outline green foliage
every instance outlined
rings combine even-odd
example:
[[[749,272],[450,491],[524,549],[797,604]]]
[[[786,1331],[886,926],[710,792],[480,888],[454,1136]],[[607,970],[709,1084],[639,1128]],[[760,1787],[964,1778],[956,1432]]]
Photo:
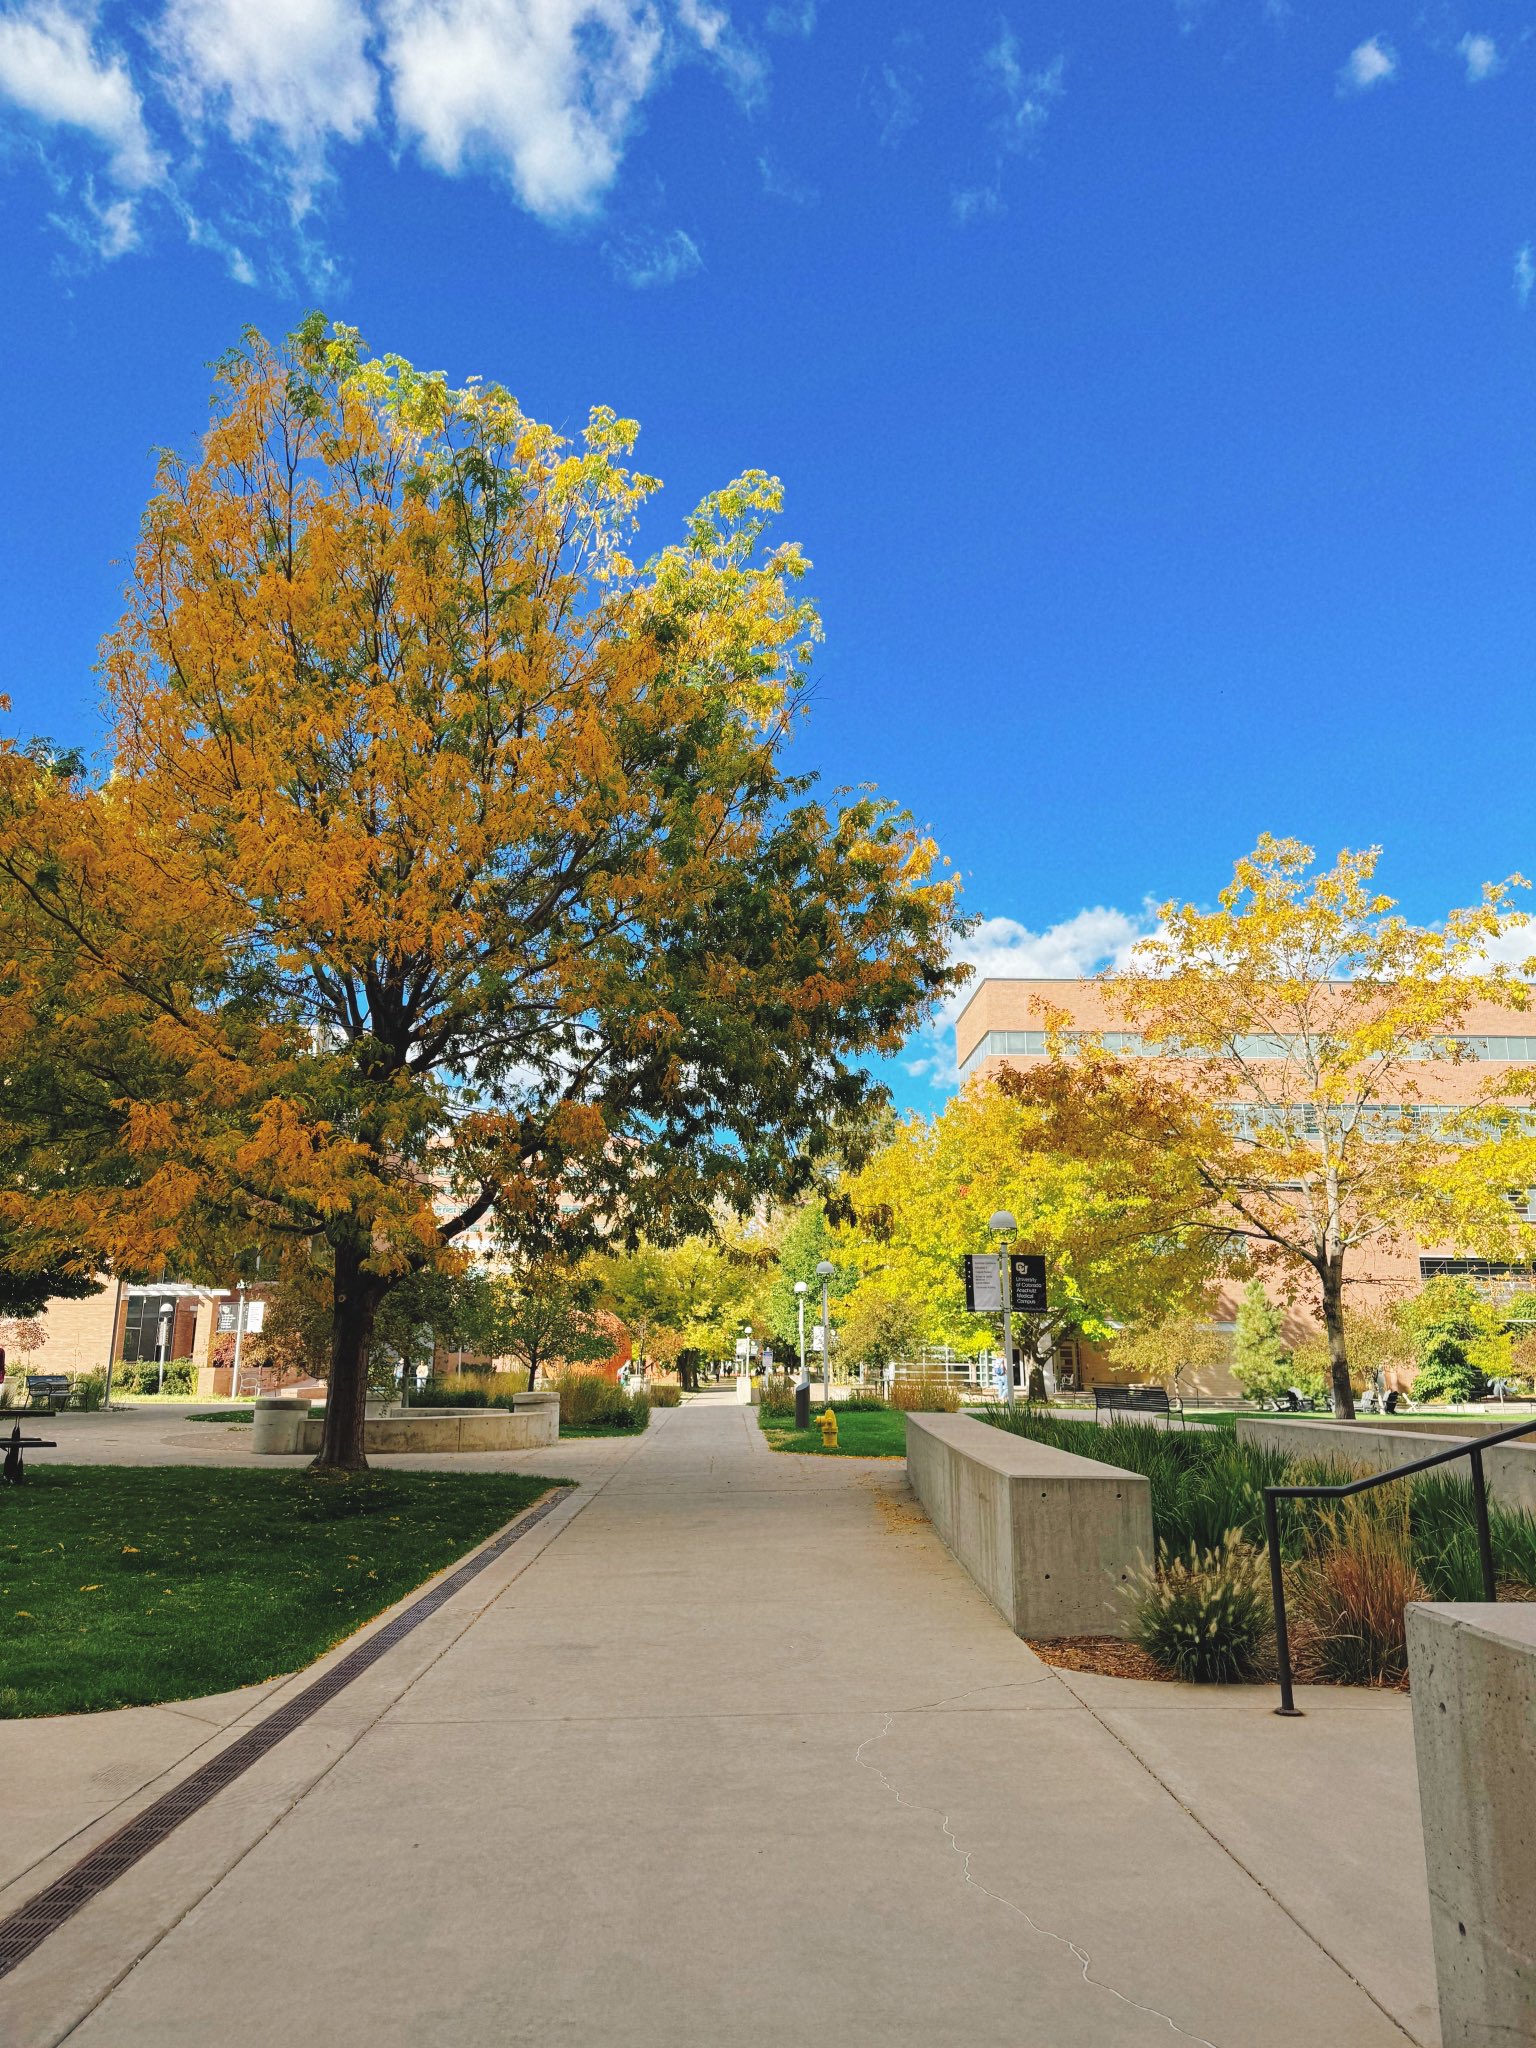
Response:
[[[1234,1376],[1246,1395],[1254,1399],[1273,1399],[1291,1385],[1291,1352],[1284,1339],[1284,1315],[1280,1307],[1269,1299],[1262,1281],[1255,1279],[1246,1287],[1236,1315]]]
[[[1472,1361],[1463,1342],[1457,1337],[1444,1333],[1435,1335],[1423,1348],[1421,1366],[1413,1381],[1411,1393],[1415,1402],[1468,1401],[1476,1399],[1486,1392],[1487,1382],[1483,1373]]]
[[[1433,1366],[1442,1376],[1456,1373],[1459,1362],[1453,1353],[1443,1349],[1447,1339],[1460,1350],[1462,1361],[1483,1376],[1497,1376],[1507,1363],[1509,1349],[1505,1314],[1463,1276],[1440,1276],[1427,1281],[1419,1293],[1398,1305],[1397,1317],[1408,1336],[1421,1369]]]
[[[1234,1529],[1251,1542],[1263,1540],[1262,1487],[1283,1482],[1288,1463],[1283,1454],[1243,1442],[1226,1432],[1165,1430],[1120,1419],[1104,1426],[1034,1412],[1019,1404],[995,1404],[982,1411],[987,1422],[1056,1447],[1143,1474],[1149,1481],[1156,1544],[1161,1555],[1214,1550]]]
[[[492,1405],[492,1397],[483,1386],[457,1385],[451,1380],[443,1381],[429,1380],[422,1388],[412,1405],[427,1408],[483,1409]],[[506,1404],[510,1406],[510,1397],[501,1397]]]
[[[1201,1683],[1238,1683],[1260,1676],[1274,1624],[1264,1556],[1234,1531],[1214,1547],[1164,1559],[1159,1570],[1146,1565],[1137,1584],[1136,1638],[1161,1665],[1186,1681]]]
[[[913,1360],[922,1335],[922,1313],[910,1299],[878,1280],[859,1284],[841,1308],[838,1321],[838,1358],[844,1365],[882,1368],[888,1364]]]
[[[105,1402],[106,1384],[104,1372],[96,1371],[71,1375],[70,1390],[71,1405],[84,1412],[96,1412],[101,1410]]]
[[[806,1285],[805,1307],[806,1339],[809,1350],[811,1329],[820,1315],[821,1283],[814,1269],[824,1259],[837,1264],[824,1201],[813,1195],[795,1210],[782,1239],[774,1275],[763,1304],[777,1355],[798,1360],[798,1320],[794,1284],[802,1280]],[[829,1282],[829,1298],[840,1301],[854,1283],[851,1271],[840,1265]],[[846,1340],[842,1316],[838,1315],[839,1333]]]
[[[558,1481],[507,1473],[389,1473],[321,1483],[302,1473],[163,1467],[74,1466],[38,1463],[29,1467],[26,1486],[8,1490],[0,1536],[0,1661],[7,1687],[0,1713],[25,1716],[101,1710],[220,1693],[301,1668],[490,1534]]]
[[[652,1382],[646,1386],[645,1393],[651,1407],[670,1409],[680,1407],[682,1398],[682,1390],[677,1384],[670,1382]]]
[[[629,1393],[603,1374],[572,1368],[549,1375],[548,1386],[559,1393],[561,1427],[575,1429],[642,1430],[649,1424],[650,1404],[644,1392]]]

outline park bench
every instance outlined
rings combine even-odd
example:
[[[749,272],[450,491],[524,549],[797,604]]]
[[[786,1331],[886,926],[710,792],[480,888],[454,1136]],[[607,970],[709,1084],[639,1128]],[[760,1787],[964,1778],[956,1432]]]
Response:
[[[1112,1386],[1100,1385],[1093,1388],[1095,1411],[1144,1413],[1163,1416],[1170,1419],[1176,1411],[1182,1424],[1184,1420],[1182,1403],[1172,1404],[1167,1389],[1160,1385]]]
[[[36,1411],[40,1402],[45,1403],[42,1412],[51,1415],[69,1404],[71,1393],[71,1385],[68,1376],[63,1374],[30,1374],[25,1374],[29,1411]]]
[[[22,1437],[20,1423],[15,1423],[9,1438],[0,1437],[5,1447],[5,1454],[0,1469],[0,1483],[20,1485],[25,1479],[23,1452],[25,1448],[56,1447],[55,1441],[32,1437]]]

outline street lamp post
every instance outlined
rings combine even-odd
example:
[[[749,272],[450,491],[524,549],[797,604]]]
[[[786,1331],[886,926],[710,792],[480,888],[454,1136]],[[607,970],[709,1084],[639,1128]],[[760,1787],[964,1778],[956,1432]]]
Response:
[[[1014,1398],[1011,1308],[1012,1276],[1010,1251],[1011,1239],[1018,1226],[1013,1212],[1001,1209],[991,1215],[988,1228],[999,1240],[1003,1328],[1003,1342],[1005,1369],[1005,1403],[1011,1405]]]
[[[809,1285],[803,1280],[794,1283],[798,1324],[799,1373],[795,1389],[795,1422],[797,1430],[809,1428],[810,1381],[805,1341],[805,1299]]]
[[[831,1405],[829,1305],[828,1296],[829,1281],[835,1269],[830,1261],[822,1260],[816,1266],[816,1273],[821,1282],[822,1311],[821,1317],[824,1389],[824,1403]]]
[[[245,1321],[246,1282],[242,1279],[237,1282],[237,1302],[235,1340],[232,1365],[231,1400],[238,1398],[239,1383]]]

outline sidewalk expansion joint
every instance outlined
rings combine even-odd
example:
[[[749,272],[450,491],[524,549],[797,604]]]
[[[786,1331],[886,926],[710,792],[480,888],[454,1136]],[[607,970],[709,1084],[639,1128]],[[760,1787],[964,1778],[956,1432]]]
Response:
[[[938,1815],[943,1839],[959,1861],[964,1884],[1019,1917],[1033,1933],[1067,1950],[1079,1966],[1083,1985],[1168,2026],[1172,2033],[1200,2048],[1219,2048],[1217,2044],[1184,2028],[1169,2013],[1133,1997],[1092,1974],[1091,1956],[1077,1941],[1037,1922],[1024,1906],[983,1884],[972,1872],[974,1851],[963,1849],[955,1836],[950,1815],[929,1804],[909,1800],[878,1765],[866,1759],[864,1751],[889,1735],[897,1715],[886,1712],[881,1730],[859,1743],[853,1755],[859,1767],[873,1774],[897,1804],[911,1811]],[[902,1712],[920,1714],[950,1703],[942,1701],[929,1708],[907,1709]]]
[[[481,1549],[443,1577],[309,1685],[253,1725],[92,1850],[48,1886],[0,1922],[0,1979],[12,1972],[48,1938],[191,1817],[445,1605],[454,1596],[571,1495],[565,1486],[557,1486]]]

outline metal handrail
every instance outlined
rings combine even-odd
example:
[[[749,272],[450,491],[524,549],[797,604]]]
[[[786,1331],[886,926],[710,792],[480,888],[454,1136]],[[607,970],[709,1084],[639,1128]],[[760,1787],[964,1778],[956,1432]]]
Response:
[[[1493,1603],[1497,1593],[1482,1453],[1490,1448],[1536,1432],[1536,1416],[1527,1422],[1351,1482],[1332,1485],[1269,1486],[1262,1489],[1266,1535],[1275,1621],[1281,1704],[1275,1711],[1284,1717],[1302,1717],[1294,1703],[1276,1503],[1281,1499],[1311,1499],[1348,1497],[1466,1456],[1471,1461],[1474,1507],[1484,1599]]]

